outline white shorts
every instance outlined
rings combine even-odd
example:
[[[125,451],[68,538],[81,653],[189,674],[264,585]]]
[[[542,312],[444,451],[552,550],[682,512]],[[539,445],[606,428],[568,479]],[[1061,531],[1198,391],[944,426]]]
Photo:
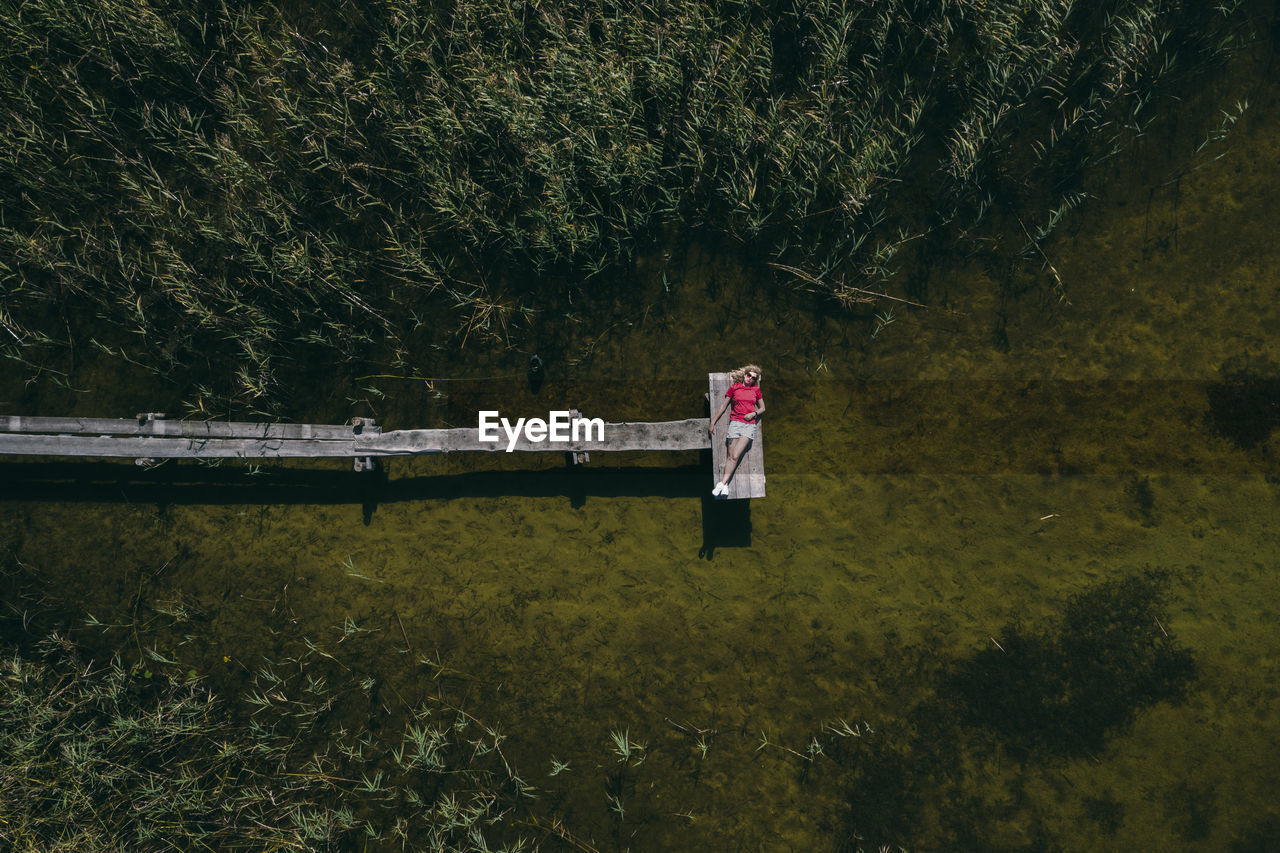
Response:
[[[731,421],[729,427],[727,436],[729,441],[740,437],[744,437],[750,439],[754,439],[756,428],[756,424],[736,421]]]

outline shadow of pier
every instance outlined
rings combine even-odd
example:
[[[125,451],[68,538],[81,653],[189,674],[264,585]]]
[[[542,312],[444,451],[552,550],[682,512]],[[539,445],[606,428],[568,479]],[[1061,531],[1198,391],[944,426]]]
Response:
[[[317,505],[360,505],[365,524],[370,524],[379,504],[505,497],[532,498],[567,498],[575,509],[592,499],[655,497],[671,499],[701,499],[704,542],[697,556],[711,560],[717,547],[748,547],[750,543],[750,501],[716,501],[709,496],[707,468],[703,465],[593,468],[581,466],[529,471],[492,471],[388,478],[385,469],[363,472],[277,467],[256,469],[164,465],[148,469],[116,462],[7,462],[0,466],[0,501],[31,502],[153,504],[158,506]]]

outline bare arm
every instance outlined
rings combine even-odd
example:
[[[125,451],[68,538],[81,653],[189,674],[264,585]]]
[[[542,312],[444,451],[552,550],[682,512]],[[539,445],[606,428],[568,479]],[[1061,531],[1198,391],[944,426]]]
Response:
[[[730,397],[725,397],[718,411],[710,418],[709,425],[709,433],[714,435],[715,431],[715,425],[718,420],[724,413],[730,403]]]
[[[747,417],[757,421],[766,409],[762,396],[757,402],[755,412],[747,414]]]

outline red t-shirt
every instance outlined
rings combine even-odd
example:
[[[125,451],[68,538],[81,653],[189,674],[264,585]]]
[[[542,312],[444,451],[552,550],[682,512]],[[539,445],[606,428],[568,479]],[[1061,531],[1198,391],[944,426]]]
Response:
[[[731,421],[736,421],[744,423],[754,423],[755,421],[746,419],[744,415],[756,411],[756,402],[763,397],[759,385],[747,386],[741,383],[733,383],[724,395],[732,400],[731,413]]]

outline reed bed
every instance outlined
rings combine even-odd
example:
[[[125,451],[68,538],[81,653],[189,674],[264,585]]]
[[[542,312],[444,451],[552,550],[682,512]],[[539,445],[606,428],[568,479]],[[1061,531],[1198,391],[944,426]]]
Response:
[[[0,664],[5,686],[0,692],[0,846],[13,850],[78,851],[405,849],[520,851],[531,846],[505,824],[528,790],[501,753],[502,735],[459,709],[428,700],[413,706],[402,728],[374,726],[370,713],[372,684],[354,679],[332,656],[312,643],[302,659],[264,664],[252,679],[245,715],[214,697],[192,671],[183,675],[163,654],[152,649],[149,666],[86,662],[68,639],[55,634],[32,654],[6,649]]]
[[[784,0],[778,3],[681,0],[432,3],[386,0],[324,9],[197,0],[31,0],[0,11],[0,100],[9,119],[0,126],[0,341],[9,355],[36,363],[103,319],[132,334],[99,345],[161,371],[208,360],[232,366],[223,394],[243,402],[266,401],[279,391],[281,368],[314,350],[420,368],[431,349],[487,340],[509,345],[531,313],[576,292],[605,289],[641,246],[686,228],[733,234],[776,265],[782,278],[848,305],[864,302],[893,273],[902,248],[924,233],[963,244],[984,221],[1012,232],[1032,258],[1064,212],[1082,200],[1074,184],[1082,168],[1121,149],[1154,115],[1160,79],[1231,50],[1243,15],[1232,1],[1211,6],[1180,0],[1002,0],[917,4],[894,0]]]

